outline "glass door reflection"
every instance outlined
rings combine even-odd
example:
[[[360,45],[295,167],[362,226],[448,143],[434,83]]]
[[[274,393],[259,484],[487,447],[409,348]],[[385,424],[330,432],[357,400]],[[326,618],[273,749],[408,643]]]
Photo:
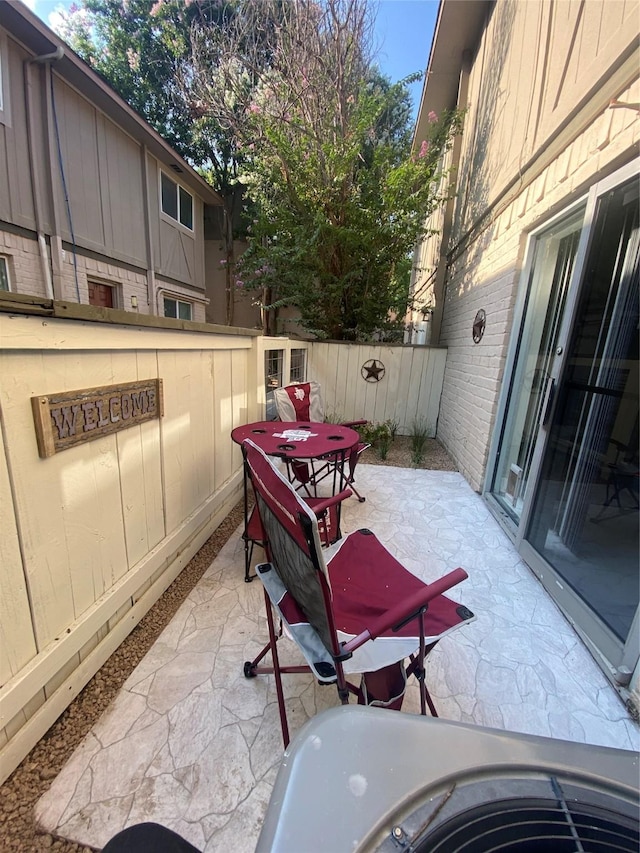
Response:
[[[639,517],[638,484],[638,345],[639,257],[638,192],[636,180],[607,193],[597,204],[593,235],[586,261],[574,329],[542,463],[526,539],[587,608],[624,645],[639,603],[638,551]]]
[[[538,236],[534,248],[529,277],[526,309],[520,335],[516,365],[512,375],[508,411],[498,452],[492,493],[501,506],[515,522],[519,522],[545,402],[549,388],[552,366],[569,285],[572,274],[584,216],[584,206],[578,211]]]

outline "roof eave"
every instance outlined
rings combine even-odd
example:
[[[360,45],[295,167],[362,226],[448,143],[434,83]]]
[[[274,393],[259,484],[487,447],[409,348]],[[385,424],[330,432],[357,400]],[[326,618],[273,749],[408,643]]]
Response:
[[[456,108],[461,71],[463,67],[465,51],[474,54],[492,4],[491,0],[440,0],[439,10],[424,82],[419,110],[414,132],[413,143],[414,148],[418,147],[428,134],[428,114],[432,111],[439,115],[445,110]]]

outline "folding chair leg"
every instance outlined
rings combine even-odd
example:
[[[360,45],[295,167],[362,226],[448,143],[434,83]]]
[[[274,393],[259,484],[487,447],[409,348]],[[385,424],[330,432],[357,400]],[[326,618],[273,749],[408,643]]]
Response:
[[[431,696],[427,688],[425,678],[425,670],[423,665],[419,672],[415,673],[419,686],[421,710],[421,715],[426,716],[426,706],[428,706],[431,716],[435,718],[439,717]]]
[[[358,452],[352,452],[349,458],[349,475],[347,479],[347,485],[353,492],[356,496],[359,502],[365,502],[365,497],[361,496],[353,484],[355,468],[358,460]]]
[[[257,657],[252,661],[246,661],[244,664],[244,674],[245,678],[255,678],[258,674],[258,668],[259,664],[271,649],[271,643],[268,642]],[[269,671],[271,672],[271,667]]]
[[[244,665],[244,674],[246,678],[252,678],[258,675],[258,665],[268,652],[271,652],[273,666],[262,670],[274,675],[284,747],[286,749],[290,740],[281,675],[282,671],[280,666],[277,648],[277,641],[279,636],[276,632],[270,600],[265,588],[264,593],[269,635],[269,642],[253,661],[246,661]],[[288,667],[286,671],[308,671],[308,667]]]
[[[427,646],[425,643],[424,630],[424,610],[419,614],[420,636],[420,640],[418,652],[414,655],[410,655],[410,662],[406,670],[407,680],[411,674],[417,679],[419,688],[421,711],[421,715],[426,716],[426,707],[428,706],[431,716],[436,718],[439,716],[426,685],[425,662],[427,656],[435,646],[437,641]]]
[[[353,484],[352,480],[347,479],[347,483],[346,484],[349,489],[355,494],[359,502],[365,502],[366,498],[359,493]]]
[[[244,529],[243,533],[245,557],[245,584],[250,582],[257,576],[249,574],[254,542],[248,536],[249,507],[248,498],[248,475],[245,462],[244,467],[243,488],[244,522]]]
[[[256,574],[251,574],[250,570],[254,544],[252,540],[245,538],[244,544],[245,558],[245,574],[244,579],[245,583],[249,583],[256,578]]]
[[[349,696],[353,691],[357,696],[358,690],[354,686],[348,683],[345,677],[343,668],[341,662],[337,662],[334,664],[336,673],[336,684],[338,695],[343,706],[349,704]]]
[[[284,747],[286,749],[290,741],[284,697],[277,645],[277,640],[270,601],[266,588],[264,592],[267,615],[275,682]]]

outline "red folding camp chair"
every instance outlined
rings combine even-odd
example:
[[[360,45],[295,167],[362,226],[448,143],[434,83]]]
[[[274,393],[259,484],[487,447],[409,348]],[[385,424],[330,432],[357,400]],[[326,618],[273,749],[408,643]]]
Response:
[[[341,702],[347,705],[350,693],[357,696],[358,702],[400,709],[407,676],[414,675],[419,682],[421,713],[438,716],[425,684],[424,658],[445,635],[474,617],[471,611],[442,594],[468,576],[460,567],[432,584],[426,584],[403,568],[369,530],[358,530],[342,538],[331,548],[323,551],[316,515],[303,501],[294,488],[251,440],[242,443],[247,473],[253,485],[265,539],[268,562],[255,568],[264,586],[269,642],[255,659],[243,665],[247,679],[265,673],[274,674],[284,743],[288,745],[289,737],[281,674],[312,672],[321,683],[336,683]],[[298,644],[308,664],[301,666],[280,666],[277,644],[284,631]],[[358,686],[347,681],[344,673],[363,673]],[[277,631],[272,606],[281,618],[280,627]],[[261,663],[270,651],[271,665]]]
[[[274,390],[274,399],[278,416],[281,421],[316,422],[324,422],[325,414],[320,385],[317,381],[311,380],[303,383],[296,383]],[[342,472],[342,460],[333,455],[325,460],[320,469],[305,461],[297,460],[291,463],[291,469],[296,478],[310,495],[310,488],[315,489],[320,481],[332,473],[338,464]],[[361,503],[366,499],[360,495],[354,485],[354,473],[360,454],[371,445],[360,440],[349,455],[348,464],[349,473],[345,480]],[[353,428],[367,424],[366,419],[340,423],[341,425]]]
[[[305,502],[314,512],[318,521],[318,526],[322,547],[328,547],[341,538],[340,520],[341,516],[341,502],[352,494],[351,489],[344,489],[336,495],[325,498],[305,497]],[[254,545],[264,548],[266,539],[259,513],[255,505],[249,510],[245,503],[245,516],[248,520],[241,536],[244,542],[245,560],[245,582],[251,582],[256,576],[250,573]]]

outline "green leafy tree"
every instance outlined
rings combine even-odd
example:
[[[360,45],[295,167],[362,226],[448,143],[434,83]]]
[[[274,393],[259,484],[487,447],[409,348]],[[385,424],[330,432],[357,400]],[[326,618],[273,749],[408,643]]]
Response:
[[[433,117],[429,139],[422,140],[417,154],[411,157],[410,112],[405,83],[391,84],[377,72],[370,56],[371,15],[366,0],[304,0],[288,3],[246,1],[225,28],[201,30],[189,60],[189,82],[192,98],[234,138],[236,148],[244,154],[242,179],[257,207],[247,250],[240,261],[237,286],[261,288],[263,299],[273,307],[292,305],[298,307],[303,327],[317,335],[337,339],[363,338],[389,326],[390,310],[405,311],[407,290],[406,263],[414,243],[423,232],[426,217],[442,199],[436,190],[442,153],[450,145],[461,120],[458,115]]]
[[[227,322],[232,322],[233,287],[256,288],[265,307],[297,306],[303,327],[325,338],[362,338],[388,326],[390,313],[404,314],[407,292],[407,259],[429,213],[441,201],[436,191],[439,161],[457,128],[459,116],[434,118],[429,139],[423,141],[417,156],[411,157],[410,108],[405,83],[393,85],[376,71],[371,55],[372,16],[366,0],[90,0],[71,10],[62,34],[175,148],[209,178],[225,201],[225,241],[227,248]],[[253,206],[248,250],[238,263],[233,255],[233,226],[244,187]]]

